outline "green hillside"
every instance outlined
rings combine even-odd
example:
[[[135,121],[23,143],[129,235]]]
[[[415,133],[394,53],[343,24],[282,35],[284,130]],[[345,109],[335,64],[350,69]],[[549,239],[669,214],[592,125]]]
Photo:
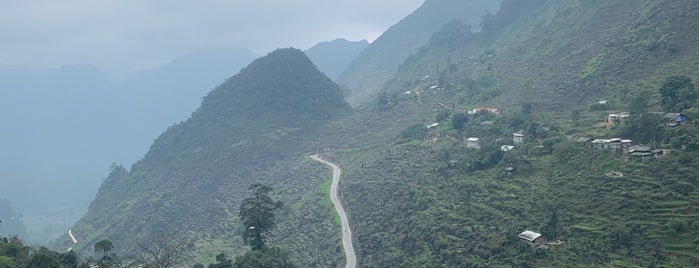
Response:
[[[484,20],[485,33],[471,34],[467,25],[455,20],[434,33],[430,44],[404,62],[394,79],[387,83],[377,101],[366,105],[375,111],[373,120],[363,121],[367,129],[377,130],[392,127],[393,139],[382,144],[337,150],[334,156],[345,169],[345,183],[342,187],[354,229],[361,264],[369,267],[618,266],[696,266],[699,225],[695,207],[698,201],[696,160],[699,155],[694,149],[697,128],[694,119],[671,129],[655,115],[678,111],[696,119],[697,104],[690,100],[690,108],[682,110],[662,110],[660,90],[667,78],[676,75],[699,79],[696,65],[699,61],[696,22],[699,17],[698,3],[691,1],[545,1],[539,6],[530,1],[505,1],[499,14]],[[575,143],[577,137],[633,139],[635,143],[673,152],[662,158],[638,158],[619,151],[592,149],[591,143]],[[541,232],[551,240],[561,240],[566,243],[538,250],[518,240],[517,235],[526,229]],[[624,126],[602,126],[609,113],[633,112]],[[459,115],[475,107],[496,107],[500,114]],[[467,148],[465,138],[479,137],[481,149]],[[526,143],[513,144],[513,132],[523,132]],[[501,145],[514,145],[514,151],[502,152]],[[430,129],[424,127],[437,121],[440,125]]]
[[[488,12],[495,12],[500,1],[486,0],[463,1],[455,0],[427,0],[423,5],[401,21],[391,27],[359,54],[340,75],[337,81],[348,86],[351,91],[349,99],[352,104],[359,104],[375,94],[381,87],[383,83],[391,78],[401,63],[414,52],[427,43],[433,32],[447,22],[458,18],[475,27],[479,24],[480,18]]]
[[[85,252],[99,239],[113,240],[121,254],[137,254],[136,244],[150,239],[163,230],[188,236],[192,262],[210,263],[219,252],[237,256],[244,251],[236,212],[249,184],[259,182],[272,185],[283,206],[271,244],[282,248],[302,267],[335,267],[343,264],[340,230],[327,195],[330,171],[306,156],[320,152],[344,168],[340,189],[354,237],[360,267],[586,267],[595,266],[640,267],[656,266],[691,267],[699,265],[698,167],[699,149],[696,94],[697,68],[699,3],[690,0],[656,1],[504,0],[499,13],[483,18],[483,32],[473,33],[469,22],[448,19],[432,30],[421,48],[407,58],[371,101],[350,112],[337,87],[298,50],[283,49],[259,59],[208,94],[189,120],[171,127],[156,140],[144,158],[128,170],[115,165],[84,218],[72,229],[80,242],[75,246]],[[618,137],[649,148],[596,149],[590,140]],[[555,243],[539,247],[526,244],[517,235],[526,230],[539,232]],[[682,112],[688,119],[675,126],[662,118],[668,112]],[[478,148],[470,148],[467,138],[479,138]],[[630,114],[610,121],[604,122],[612,114]]]

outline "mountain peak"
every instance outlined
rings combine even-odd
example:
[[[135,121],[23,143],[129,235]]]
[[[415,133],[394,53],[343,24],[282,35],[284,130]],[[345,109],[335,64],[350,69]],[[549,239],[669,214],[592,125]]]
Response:
[[[210,112],[221,113],[234,117],[243,116],[249,118],[259,118],[272,114],[277,120],[300,119],[323,119],[346,112],[349,108],[338,86],[316,68],[309,58],[300,50],[293,48],[276,49],[267,55],[256,60],[209,93],[204,99],[200,110],[195,114],[205,114]]]

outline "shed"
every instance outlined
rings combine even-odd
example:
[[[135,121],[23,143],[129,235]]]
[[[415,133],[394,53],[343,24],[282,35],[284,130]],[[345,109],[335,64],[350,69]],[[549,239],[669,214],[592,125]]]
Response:
[[[672,121],[676,123],[680,123],[686,121],[688,118],[684,115],[681,113],[668,113],[664,115],[663,118],[664,119],[668,121]]]
[[[502,147],[501,145],[501,149],[503,152],[507,152],[512,150],[516,147],[515,146],[507,145],[503,145]]]
[[[471,137],[466,140],[467,144],[467,148],[474,148],[479,149],[481,148],[480,144],[480,140],[479,138]]]
[[[516,143],[520,143],[524,142],[524,134],[520,133],[514,133],[513,136],[513,142]]]
[[[533,245],[543,245],[547,243],[547,240],[542,234],[528,230],[526,230],[518,235],[518,237],[528,244]]]
[[[593,148],[600,149],[604,149],[604,140],[600,139],[595,139],[594,141],[593,139],[592,145],[593,143]]]
[[[628,148],[632,146],[633,142],[632,140],[626,139],[622,139],[621,142],[621,147],[624,148]]]

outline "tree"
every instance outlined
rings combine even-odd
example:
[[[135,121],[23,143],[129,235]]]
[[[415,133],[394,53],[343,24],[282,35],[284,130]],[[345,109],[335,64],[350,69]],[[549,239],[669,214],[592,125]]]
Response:
[[[578,126],[580,122],[579,119],[580,121],[581,114],[581,110],[579,109],[575,109],[571,111],[571,119],[574,126]]]
[[[116,254],[111,252],[113,249],[113,245],[111,241],[107,240],[101,240],[94,244],[94,253],[99,255],[100,257],[97,263],[98,267],[113,267],[118,265],[118,260]]]
[[[647,113],[647,109],[649,96],[648,92],[643,92],[639,93],[632,98],[628,108],[630,113],[634,115],[639,115]]]
[[[209,263],[208,268],[233,268],[233,264],[231,260],[227,258],[226,254],[225,253],[221,253],[216,256],[216,261],[218,261],[214,264],[210,264]]]
[[[77,268],[79,264],[79,259],[76,253],[71,249],[67,253],[61,254],[60,253],[59,260],[62,267],[71,268]]]
[[[42,247],[36,252],[35,252],[28,266],[30,268],[57,268],[61,267],[59,260],[58,253],[51,251],[44,247]]]
[[[671,76],[667,78],[662,86],[659,90],[661,95],[661,105],[665,111],[672,112],[680,112],[685,109],[690,108],[696,99],[697,95],[690,77],[681,75],[679,76]]]
[[[461,113],[456,113],[452,118],[452,125],[453,129],[458,130],[459,130],[463,129],[466,124],[468,123],[469,119],[468,115]]]
[[[265,242],[266,242],[265,233],[274,226],[274,222],[275,216],[274,211],[282,207],[282,202],[275,202],[269,195],[273,190],[271,187],[260,184],[252,184],[249,188],[253,193],[252,197],[244,199],[240,207],[239,216],[245,228],[243,236],[245,244],[251,246],[252,250],[261,250],[266,247]]]
[[[165,268],[178,266],[183,260],[185,251],[187,247],[187,240],[181,237],[177,237],[168,233],[162,233],[153,239],[150,246],[148,247],[139,243],[138,246],[147,253],[148,256],[152,258],[151,265],[156,268]]]

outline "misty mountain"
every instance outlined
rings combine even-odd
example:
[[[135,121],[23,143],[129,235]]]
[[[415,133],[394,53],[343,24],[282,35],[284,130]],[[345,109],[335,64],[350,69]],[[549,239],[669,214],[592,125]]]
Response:
[[[431,35],[444,24],[455,19],[461,19],[467,24],[477,29],[482,16],[490,12],[497,12],[500,1],[482,0],[469,1],[455,0],[426,0],[422,6],[396,24],[392,26],[358,55],[339,76],[337,81],[341,84],[346,84],[351,89],[350,100],[353,105],[358,104],[375,94],[381,89],[383,83],[390,79],[402,62],[421,47],[427,44]]]
[[[117,97],[121,106],[120,111],[123,116],[130,119],[122,127],[130,130],[131,139],[127,146],[133,150],[132,157],[125,163],[132,163],[137,160],[136,156],[143,154],[148,146],[165,128],[188,118],[200,103],[205,94],[226,78],[237,72],[256,57],[254,53],[248,50],[231,48],[214,48],[199,50],[178,58],[160,68],[141,72],[122,84],[116,85],[119,93]]]
[[[237,255],[244,251],[237,210],[249,184],[259,182],[274,186],[276,197],[285,203],[270,243],[286,249],[304,267],[338,267],[342,262],[339,228],[327,196],[329,170],[309,161],[307,155],[321,152],[344,168],[340,191],[352,228],[361,267],[465,267],[666,266],[693,267],[699,258],[696,253],[699,216],[697,212],[699,143],[696,119],[670,126],[657,115],[666,113],[656,100],[670,77],[698,78],[699,43],[695,18],[699,17],[699,2],[689,0],[653,1],[504,0],[498,13],[483,18],[481,33],[465,19],[451,18],[428,33],[422,46],[408,56],[385,49],[385,56],[406,56],[383,86],[379,101],[350,111],[337,86],[317,69],[300,50],[282,49],[258,59],[209,93],[189,119],[168,128],[151,146],[146,156],[129,169],[114,165],[86,215],[72,228],[78,239],[77,250],[88,253],[96,240],[111,239],[120,254],[137,254],[136,243],[146,243],[166,230],[189,238],[190,259],[203,263],[211,262],[218,253]],[[630,138],[638,148],[595,148],[591,139]],[[552,243],[536,244],[520,236],[524,230],[539,232]],[[688,97],[689,107],[682,111],[690,118],[699,118],[697,100]],[[610,114],[636,109],[624,123],[607,120]],[[414,33],[407,28],[396,39],[407,39],[422,32],[417,26]],[[696,88],[690,83],[681,93],[696,98]]]
[[[9,129],[0,133],[3,149],[0,153],[0,168],[3,172],[0,181],[4,189],[13,189],[0,195],[13,201],[19,211],[23,212],[28,220],[43,218],[49,211],[70,210],[72,215],[87,208],[111,163],[122,163],[128,165],[135,162],[146,150],[149,144],[166,128],[176,122],[186,119],[209,90],[251,61],[254,57],[253,53],[243,49],[210,49],[195,52],[177,59],[162,68],[143,72],[125,83],[115,84],[108,80],[96,67],[86,64],[66,66],[55,69],[5,65],[0,65],[0,116]],[[42,225],[47,221],[27,223],[29,227],[38,226],[39,230],[29,229],[33,241],[43,242],[48,237],[37,237],[36,232],[44,234]],[[68,227],[69,221],[62,228]]]
[[[319,147],[311,142],[315,128],[334,118],[348,114],[349,106],[344,100],[338,86],[317,69],[302,51],[295,49],[280,49],[256,60],[207,94],[199,107],[189,119],[171,127],[156,139],[145,156],[128,170],[120,166],[113,167],[109,176],[101,186],[86,215],[74,226],[73,231],[81,242],[73,248],[86,252],[98,239],[110,239],[120,244],[120,251],[133,253],[137,248],[135,243],[153,238],[163,231],[171,231],[187,235],[202,242],[201,248],[192,249],[200,254],[213,244],[223,241],[234,248],[243,248],[238,235],[236,210],[249,185],[255,182],[278,184],[288,179],[289,164],[296,165],[291,159],[296,159]],[[298,178],[282,186],[282,191],[305,195],[316,188],[302,185],[321,183],[317,179]]]
[[[319,43],[305,51],[309,58],[315,63],[317,67],[329,77],[334,80],[336,80],[340,74],[359,53],[369,45],[368,40],[354,41],[347,41],[349,40],[339,38],[331,41]]]
[[[26,230],[21,220],[21,216],[14,210],[10,201],[4,198],[0,198],[0,236],[6,237],[11,236],[26,237]]]
[[[44,69],[16,66],[5,66],[0,69],[0,93],[3,97],[0,101],[0,119],[7,125],[7,130],[0,133],[4,149],[0,152],[1,164],[3,172],[2,184],[13,190],[3,194],[17,204],[19,210],[36,209],[46,204],[76,205],[90,201],[89,194],[76,194],[77,200],[63,200],[72,193],[94,192],[98,184],[94,176],[103,172],[110,162],[118,158],[109,146],[111,139],[119,135],[118,130],[103,131],[121,122],[116,113],[117,105],[114,91],[109,82],[95,67],[89,65],[63,66],[57,69]]]

